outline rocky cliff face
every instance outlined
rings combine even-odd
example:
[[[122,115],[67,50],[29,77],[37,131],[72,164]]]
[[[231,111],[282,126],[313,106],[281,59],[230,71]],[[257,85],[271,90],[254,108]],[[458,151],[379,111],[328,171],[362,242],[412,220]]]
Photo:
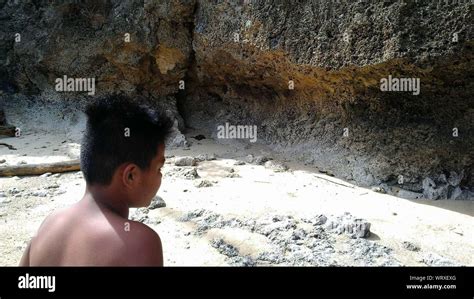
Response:
[[[86,101],[91,98],[85,93],[56,93],[55,88],[55,79],[65,76],[72,78],[96,78],[95,96],[116,92],[143,95],[155,103],[163,104],[178,116],[174,95],[178,90],[178,81],[183,78],[188,68],[192,50],[192,26],[195,3],[190,1],[87,1],[0,1],[2,26],[0,52],[3,67],[1,71],[3,91],[39,96],[37,100]]]
[[[64,75],[75,77],[94,77],[97,81],[97,95],[118,91],[143,95],[157,104],[163,104],[174,113],[183,129],[183,115],[186,125],[204,130],[215,136],[217,126],[227,122],[238,125],[258,125],[258,141],[361,185],[385,184],[399,187],[406,194],[422,191],[427,198],[465,198],[471,196],[468,189],[474,187],[474,144],[473,45],[473,10],[469,1],[274,1],[247,0],[243,1],[76,1],[47,4],[38,0],[18,3],[2,0],[0,18],[3,30],[0,41],[1,85],[5,98],[12,99],[17,94],[27,94],[35,100],[55,99],[68,102],[79,97],[77,93],[58,93],[54,91],[54,79]],[[384,78],[391,83],[400,78],[414,79],[412,89],[404,91],[381,91],[381,82]],[[21,33],[21,42],[15,42],[15,33]],[[91,97],[80,93],[83,102]],[[415,82],[419,82],[419,90],[414,90]]]

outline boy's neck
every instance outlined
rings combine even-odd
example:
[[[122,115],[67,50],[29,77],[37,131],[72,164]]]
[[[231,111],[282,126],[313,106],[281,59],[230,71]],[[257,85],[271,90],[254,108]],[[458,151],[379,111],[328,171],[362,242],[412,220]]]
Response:
[[[86,186],[86,191],[83,198],[87,201],[91,202],[95,204],[102,210],[106,210],[126,219],[128,219],[129,212],[129,208],[125,201],[121,200],[120,196],[118,195],[111,194],[110,190],[99,186]]]

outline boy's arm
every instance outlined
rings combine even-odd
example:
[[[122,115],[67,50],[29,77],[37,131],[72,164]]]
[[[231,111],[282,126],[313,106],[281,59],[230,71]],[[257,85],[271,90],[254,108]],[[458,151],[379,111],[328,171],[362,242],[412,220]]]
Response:
[[[144,254],[143,266],[148,266],[163,267],[163,255],[161,239],[156,232],[150,229],[152,232],[149,234],[148,239],[144,240],[144,246],[145,246],[143,250]]]
[[[22,267],[29,267],[30,265],[29,257],[30,251],[31,241],[29,241],[27,246],[20,261],[19,266]]]
[[[126,252],[123,258],[124,265],[129,266],[146,266],[163,267],[163,253],[161,239],[155,231],[149,227],[139,222],[135,222],[130,231],[133,235],[128,246],[127,246]]]

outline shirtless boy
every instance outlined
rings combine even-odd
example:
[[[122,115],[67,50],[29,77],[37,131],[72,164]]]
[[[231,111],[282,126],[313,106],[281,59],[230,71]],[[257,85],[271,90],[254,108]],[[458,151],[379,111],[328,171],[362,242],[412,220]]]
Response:
[[[88,118],[87,126],[81,149],[81,167],[86,183],[85,193],[81,200],[72,206],[53,213],[44,220],[37,233],[29,243],[20,262],[20,266],[163,266],[162,244],[158,234],[146,225],[128,219],[129,208],[148,206],[161,185],[161,168],[164,163],[165,140],[172,126],[172,121],[163,113],[134,103],[122,96],[112,96],[89,105],[86,111]]]

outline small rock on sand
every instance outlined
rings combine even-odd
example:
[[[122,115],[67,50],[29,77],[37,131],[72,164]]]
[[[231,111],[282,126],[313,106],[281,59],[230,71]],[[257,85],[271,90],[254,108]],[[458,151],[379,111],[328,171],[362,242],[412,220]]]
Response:
[[[210,187],[214,185],[211,181],[207,180],[202,180],[200,181],[195,183],[195,187],[198,188],[206,187]]]
[[[10,188],[7,192],[8,194],[13,195],[20,193],[20,192],[24,190],[21,190],[15,187],[12,188]]]
[[[176,158],[174,162],[175,166],[195,166],[197,162],[195,158],[190,156],[183,156],[185,157],[180,157]]]
[[[371,224],[363,219],[354,218],[351,214],[346,212],[343,216],[338,217],[329,222],[328,227],[329,229],[334,231],[339,234],[345,233],[349,234],[352,238],[366,238],[370,236],[370,228]]]
[[[249,164],[250,163],[258,165],[262,165],[266,162],[271,160],[273,159],[265,156],[258,156],[254,157],[253,155],[248,155],[247,157],[246,155],[246,160]]]
[[[199,155],[195,158],[197,162],[208,161],[212,161],[217,159],[217,158],[216,154],[212,153],[213,154],[201,154]]]
[[[31,196],[44,197],[46,197],[48,194],[48,192],[44,190],[36,190],[38,191],[34,191],[30,193]]]
[[[140,222],[145,223],[149,221],[149,217],[148,214],[149,210],[146,208],[139,208],[131,215],[130,219],[136,221]]]
[[[52,173],[50,172],[46,172],[48,173],[45,173],[39,176],[42,177],[48,177],[52,175]]]
[[[267,168],[272,170],[275,172],[283,172],[288,170],[288,166],[282,163],[279,163],[271,160],[264,163],[265,168]]]
[[[156,195],[152,200],[148,208],[149,209],[154,209],[166,207],[166,204],[164,200],[160,196]]]
[[[408,241],[404,241],[402,244],[402,246],[406,249],[410,251],[418,251],[421,249],[418,246]]]
[[[191,168],[193,169],[187,169],[181,172],[181,175],[186,179],[194,179],[199,178],[199,176],[197,172],[196,168]]]
[[[423,257],[421,261],[427,265],[430,266],[458,266],[458,264],[457,263],[439,255],[434,253],[428,253]]]

